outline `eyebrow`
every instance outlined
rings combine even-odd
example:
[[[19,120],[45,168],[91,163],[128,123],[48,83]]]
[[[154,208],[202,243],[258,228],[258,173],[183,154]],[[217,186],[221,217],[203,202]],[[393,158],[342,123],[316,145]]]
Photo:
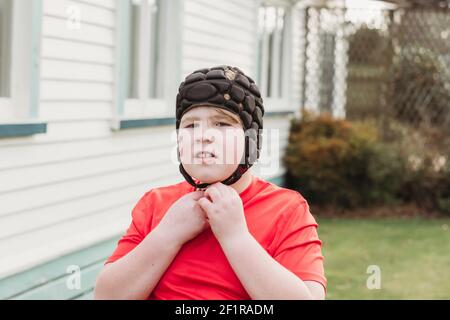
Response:
[[[182,123],[194,120],[199,120],[200,118],[193,116],[188,116],[190,117],[182,118],[184,119],[180,122]],[[219,113],[219,115],[215,115],[210,117],[211,119],[215,119],[228,120],[228,117],[224,115],[220,115]]]

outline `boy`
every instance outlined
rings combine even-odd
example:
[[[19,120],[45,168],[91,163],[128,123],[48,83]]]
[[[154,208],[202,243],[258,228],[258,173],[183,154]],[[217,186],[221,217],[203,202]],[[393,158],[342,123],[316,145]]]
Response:
[[[180,171],[186,180],[177,184],[150,190],[140,200],[132,211],[132,222],[98,277],[94,294],[97,299],[324,299],[326,287],[321,250],[322,243],[317,234],[317,224],[310,212],[307,202],[298,192],[279,187],[253,175],[249,169],[259,156],[264,110],[260,93],[254,82],[236,67],[220,66],[199,70],[188,76],[180,86],[176,106],[176,124],[180,165]]]

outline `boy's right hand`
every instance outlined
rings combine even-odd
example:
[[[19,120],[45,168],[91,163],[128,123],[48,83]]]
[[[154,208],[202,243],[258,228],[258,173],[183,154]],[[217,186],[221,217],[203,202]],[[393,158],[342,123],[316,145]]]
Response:
[[[161,220],[158,226],[159,230],[163,230],[167,234],[173,235],[177,242],[181,245],[197,236],[201,232],[210,227],[208,222],[206,213],[203,210],[198,204],[197,200],[204,196],[204,191],[194,191],[183,196],[173,203]]]

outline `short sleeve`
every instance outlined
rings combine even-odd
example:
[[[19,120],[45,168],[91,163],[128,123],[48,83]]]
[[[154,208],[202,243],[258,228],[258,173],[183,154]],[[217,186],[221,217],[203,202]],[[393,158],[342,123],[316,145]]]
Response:
[[[273,256],[276,261],[295,274],[303,281],[315,281],[321,283],[326,291],[327,281],[324,274],[322,247],[322,241],[319,239],[317,229],[318,225],[310,212],[307,202],[302,198],[291,213],[286,218],[283,229],[277,237],[278,243]]]
[[[119,240],[116,248],[110,257],[106,260],[105,264],[115,261],[124,256],[131,251],[145,238],[146,234],[146,225],[149,225],[151,217],[151,214],[148,202],[149,202],[149,197],[151,190],[145,194],[145,195],[141,197],[137,204],[134,207],[131,214],[132,220],[127,230],[120,240]]]

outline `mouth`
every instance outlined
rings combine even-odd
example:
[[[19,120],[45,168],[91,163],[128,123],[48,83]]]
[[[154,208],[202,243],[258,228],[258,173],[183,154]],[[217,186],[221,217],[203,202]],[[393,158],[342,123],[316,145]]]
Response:
[[[215,153],[211,151],[200,151],[195,154],[195,158],[203,165],[209,165],[216,164],[218,160],[217,161],[217,157]]]
[[[216,156],[214,152],[206,151],[200,151],[195,154],[195,157],[201,159],[212,159],[216,158]]]

